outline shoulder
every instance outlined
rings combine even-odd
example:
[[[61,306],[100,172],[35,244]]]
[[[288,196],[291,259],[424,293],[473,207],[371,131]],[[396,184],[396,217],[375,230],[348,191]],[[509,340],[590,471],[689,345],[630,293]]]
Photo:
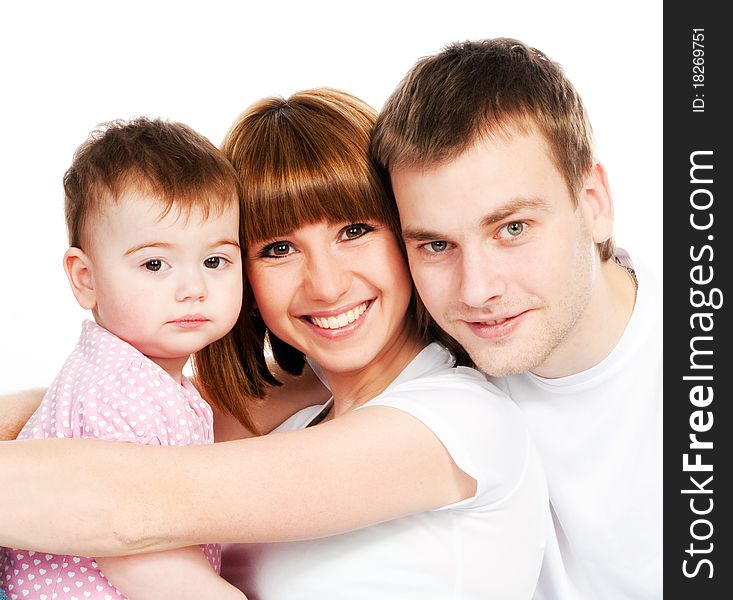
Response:
[[[118,362],[112,367],[100,373],[94,378],[90,380],[87,393],[102,395],[117,395],[121,394],[135,399],[141,396],[152,397],[158,396],[162,398],[162,393],[177,389],[178,385],[157,365],[145,357],[135,358]],[[162,392],[159,396],[158,391]]]
[[[617,248],[614,258],[624,267],[632,270],[638,283],[637,305],[634,309],[640,308],[646,310],[653,308],[657,312],[662,299],[662,283],[661,276],[651,270],[645,263],[634,256],[632,257],[624,248]]]
[[[434,343],[425,349],[415,364],[410,365],[414,376],[400,377],[381,394],[363,405],[390,405],[410,412],[415,411],[428,414],[462,426],[470,426],[471,421],[481,423],[480,427],[486,432],[495,423],[504,427],[511,423],[519,428],[523,427],[521,412],[505,392],[488,380],[484,374],[473,368],[452,365],[452,359],[446,358],[447,350]]]
[[[146,444],[165,445],[181,445],[207,443],[213,439],[212,410],[186,379],[179,385],[157,365],[148,359],[131,361],[112,370],[89,386],[76,402],[76,413],[85,437],[102,438]]]
[[[82,330],[76,346],[63,365],[58,377],[66,389],[71,391],[73,396],[84,394],[90,388],[95,389],[98,384],[110,385],[121,378],[134,379],[134,372],[141,372],[143,377],[154,374],[155,368],[161,370],[139,351],[128,343],[92,321],[88,320],[82,324]]]
[[[476,370],[463,367],[444,367],[395,384],[356,410],[367,410],[371,407],[389,407],[409,414],[424,424],[439,439],[459,468],[476,480],[478,484],[477,494],[467,505],[486,505],[499,502],[511,495],[518,485],[528,477],[538,478],[538,486],[543,484],[541,468],[534,468],[537,458],[522,412],[509,397]]]
[[[464,438],[459,444],[468,451],[479,453],[510,452],[521,454],[527,449],[527,431],[524,418],[518,406],[502,391],[479,372],[465,367],[455,367],[446,371],[399,384],[365,404],[362,408],[370,406],[390,406],[415,416],[436,433],[441,440],[449,435]]]

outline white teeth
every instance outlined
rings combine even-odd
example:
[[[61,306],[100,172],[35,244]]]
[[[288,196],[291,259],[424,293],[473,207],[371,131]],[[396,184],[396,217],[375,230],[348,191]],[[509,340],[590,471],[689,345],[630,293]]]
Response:
[[[310,322],[320,328],[329,329],[336,329],[352,323],[360,318],[368,306],[368,302],[364,302],[364,303],[353,309],[335,316],[327,317],[317,317],[313,316],[309,317]]]
[[[507,320],[506,318],[502,318],[504,319],[500,319],[491,321],[487,321],[481,322],[481,325],[485,325],[489,326],[501,324]]]

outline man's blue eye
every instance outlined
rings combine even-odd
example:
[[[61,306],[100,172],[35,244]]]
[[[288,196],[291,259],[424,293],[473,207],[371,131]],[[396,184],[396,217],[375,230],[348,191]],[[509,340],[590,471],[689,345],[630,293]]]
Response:
[[[509,235],[514,236],[520,235],[524,231],[525,224],[521,222],[512,222],[507,225],[506,228]]]

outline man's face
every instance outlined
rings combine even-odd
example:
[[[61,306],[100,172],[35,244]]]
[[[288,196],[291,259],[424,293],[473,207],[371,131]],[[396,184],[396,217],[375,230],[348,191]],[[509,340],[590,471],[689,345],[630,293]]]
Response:
[[[581,333],[588,327],[578,327],[593,294],[599,263],[593,240],[607,234],[609,214],[599,216],[599,194],[609,201],[605,180],[592,173],[585,188],[579,193],[577,209],[565,180],[551,160],[544,138],[536,133],[525,134],[515,130],[505,137],[479,141],[456,159],[424,168],[400,168],[391,173],[411,270],[420,297],[436,322],[465,348],[479,368],[489,375],[500,376],[530,370],[548,377],[562,376],[582,348]]]

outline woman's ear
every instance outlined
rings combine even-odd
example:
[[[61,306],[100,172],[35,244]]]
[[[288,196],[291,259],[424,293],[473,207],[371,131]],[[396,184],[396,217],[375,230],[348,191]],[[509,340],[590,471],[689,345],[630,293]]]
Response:
[[[88,310],[95,308],[96,304],[96,296],[91,268],[91,259],[81,249],[74,247],[70,247],[63,256],[63,265],[73,293],[81,307]]]
[[[586,178],[581,198],[587,217],[594,243],[601,243],[611,238],[613,231],[613,218],[614,214],[612,198],[605,169],[601,163],[596,162]]]

